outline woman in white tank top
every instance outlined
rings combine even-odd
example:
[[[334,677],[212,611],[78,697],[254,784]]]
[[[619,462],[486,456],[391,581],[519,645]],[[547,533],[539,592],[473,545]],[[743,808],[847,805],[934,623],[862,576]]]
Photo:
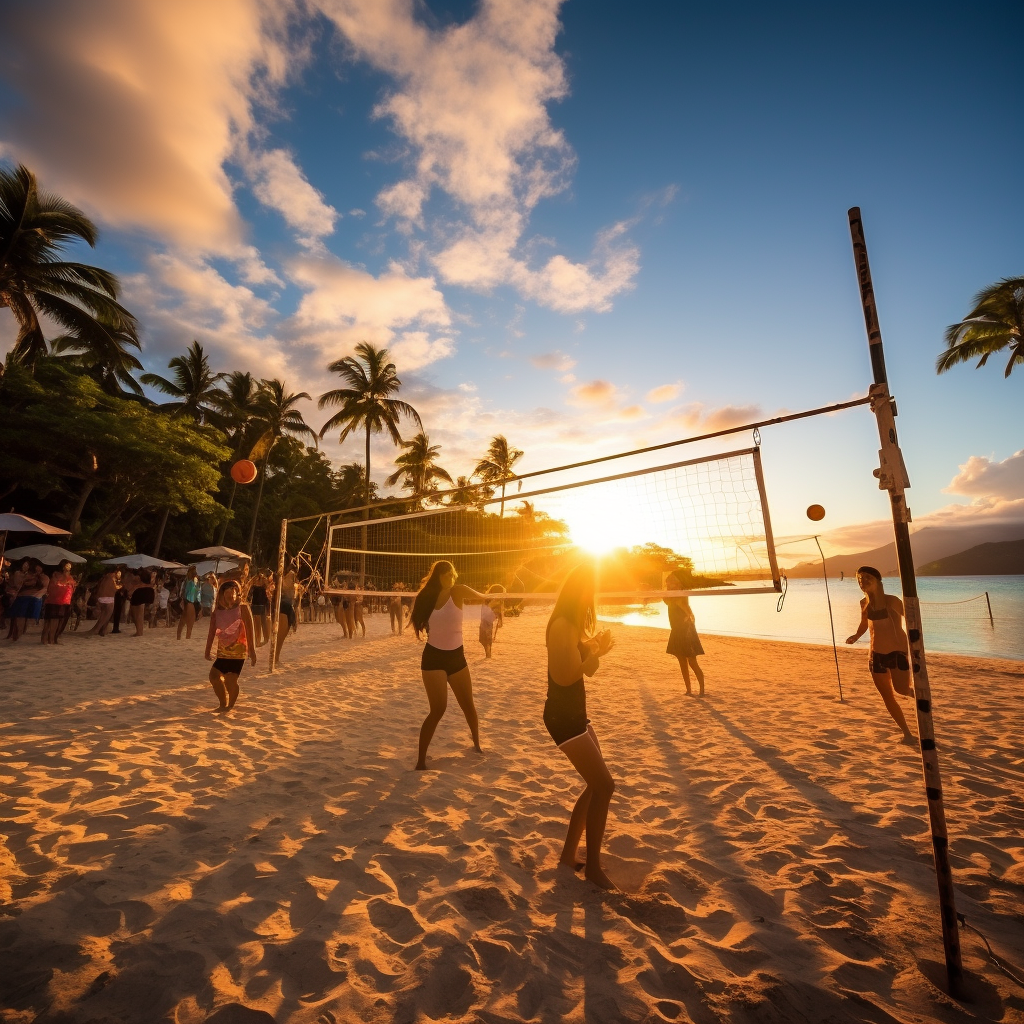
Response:
[[[486,597],[467,586],[456,583],[457,573],[449,561],[436,561],[424,581],[414,603],[411,618],[417,637],[426,630],[427,639],[421,660],[421,672],[429,703],[429,712],[421,727],[417,770],[426,770],[426,753],[435,730],[447,707],[447,689],[451,687],[470,727],[475,751],[480,752],[478,719],[473,700],[471,679],[463,647],[463,605],[466,600],[485,601]]]

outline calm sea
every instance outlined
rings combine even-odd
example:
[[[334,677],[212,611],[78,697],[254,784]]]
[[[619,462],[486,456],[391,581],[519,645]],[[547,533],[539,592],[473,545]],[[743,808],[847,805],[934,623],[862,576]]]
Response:
[[[927,650],[988,657],[1024,660],[1024,576],[986,576],[982,577],[925,577],[918,580]],[[831,644],[829,617],[824,580],[800,579],[790,581],[781,612],[776,611],[779,594],[690,598],[699,632]],[[838,645],[857,629],[861,593],[854,579],[828,580]],[[632,624],[668,628],[667,610],[662,602],[643,608],[624,609],[600,608],[600,618]],[[886,592],[902,594],[898,578],[885,579]],[[986,591],[991,605],[992,621],[984,595]],[[867,635],[856,646],[867,648]]]

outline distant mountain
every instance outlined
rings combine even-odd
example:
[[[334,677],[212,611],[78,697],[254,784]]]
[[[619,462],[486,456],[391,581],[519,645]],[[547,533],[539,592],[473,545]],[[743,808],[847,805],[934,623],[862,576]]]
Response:
[[[1024,530],[1024,522],[957,527],[926,527],[912,534],[911,540],[916,567],[960,553],[977,546],[1020,539]],[[885,576],[899,575],[894,542],[871,550],[852,554],[831,556],[826,559],[828,576],[853,575],[860,565],[873,565]],[[800,563],[792,568],[784,570],[790,578],[820,577],[822,570],[821,561]]]
[[[924,576],[952,576],[965,575],[970,576],[993,575],[1024,575],[1024,539],[982,544],[956,554],[930,562],[917,568],[917,574]]]

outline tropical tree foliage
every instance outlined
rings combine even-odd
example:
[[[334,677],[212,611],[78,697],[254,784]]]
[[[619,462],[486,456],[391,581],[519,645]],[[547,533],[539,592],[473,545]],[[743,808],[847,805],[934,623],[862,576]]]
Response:
[[[277,441],[286,436],[309,436],[317,444],[317,435],[305,422],[301,414],[295,407],[300,400],[311,400],[307,392],[289,394],[285,383],[276,379],[265,379],[260,382],[253,421],[262,432],[250,456],[253,460],[262,459],[263,469],[259,483],[247,550],[251,550],[254,539],[267,469],[267,460]]]
[[[18,324],[18,335],[9,360],[34,366],[48,353],[42,323],[45,318],[57,326],[66,337],[75,339],[91,356],[110,350],[122,351],[125,345],[138,348],[138,326],[134,317],[117,301],[119,286],[116,276],[106,270],[61,258],[71,244],[82,240],[94,248],[98,236],[95,226],[79,209],[56,195],[39,190],[34,174],[21,165],[13,170],[0,169],[0,308],[9,307]]]
[[[154,373],[145,373],[140,378],[143,383],[173,397],[175,401],[161,404],[161,408],[175,416],[187,415],[197,423],[208,423],[215,419],[221,392],[217,386],[224,374],[212,372],[207,355],[198,341],[194,340],[185,355],[173,357],[167,366],[174,372],[170,379]]]
[[[218,480],[217,465],[227,453],[216,436],[183,420],[176,421],[135,401],[127,401],[105,393],[95,381],[54,361],[43,361],[32,376],[26,367],[12,365],[0,383],[0,403],[7,411],[4,446],[0,446],[0,495],[6,497],[19,489],[46,500],[50,507],[62,506],[68,527],[94,549],[101,548],[111,534],[122,534],[137,521],[167,508],[213,522],[224,512],[214,496]]]
[[[474,474],[488,484],[501,485],[501,516],[504,512],[505,487],[508,481],[513,475],[513,467],[523,457],[524,452],[510,445],[503,434],[493,437],[487,451],[474,470]]]
[[[1009,377],[1015,365],[1024,363],[1024,277],[1005,278],[981,291],[974,297],[972,309],[961,322],[949,326],[945,332],[946,349],[937,359],[937,372],[941,374],[955,365],[978,359],[977,368],[983,367],[991,355],[1009,350],[1009,356],[1004,372],[1004,377]]]
[[[401,443],[405,451],[394,460],[398,469],[385,480],[386,486],[392,486],[402,480],[402,487],[410,490],[416,499],[420,499],[430,491],[435,489],[435,484],[440,481],[452,484],[452,479],[449,473],[436,462],[440,452],[440,445],[431,445],[427,434],[420,432],[410,439]]]
[[[389,358],[387,349],[363,342],[356,345],[355,356],[348,356],[330,363],[328,369],[342,378],[345,387],[328,391],[319,398],[318,409],[337,408],[338,412],[331,416],[319,432],[321,438],[333,430],[340,429],[339,443],[343,443],[356,430],[365,430],[366,505],[370,503],[369,482],[371,469],[370,446],[372,434],[386,433],[396,445],[403,443],[398,426],[402,415],[412,419],[422,431],[423,425],[418,412],[409,404],[394,397],[402,387],[395,365]]]

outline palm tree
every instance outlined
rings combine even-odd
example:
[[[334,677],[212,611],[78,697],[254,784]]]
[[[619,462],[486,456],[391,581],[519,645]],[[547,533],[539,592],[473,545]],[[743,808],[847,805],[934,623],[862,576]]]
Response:
[[[440,451],[440,446],[430,444],[429,439],[425,433],[421,432],[401,444],[406,451],[395,459],[397,470],[385,480],[385,485],[392,486],[402,479],[402,486],[411,490],[414,496],[419,499],[432,489],[432,484],[437,481],[453,482],[450,474],[435,462]]]
[[[295,406],[301,399],[312,400],[307,392],[288,394],[285,383],[277,379],[268,380],[263,379],[259,386],[258,408],[253,422],[264,429],[249,457],[255,461],[261,458],[263,463],[247,549],[252,553],[253,545],[269,456],[277,440],[288,434],[295,436],[309,436],[317,446],[317,434],[308,426]]]
[[[523,457],[524,452],[511,446],[503,435],[493,437],[484,458],[478,463],[474,471],[484,482],[501,486],[501,496],[500,515],[503,516],[504,508],[505,489],[507,481],[513,477],[512,468]]]
[[[221,373],[213,373],[207,356],[199,342],[194,340],[185,355],[172,358],[167,366],[174,371],[172,380],[153,373],[146,373],[141,376],[141,382],[154,387],[178,400],[164,404],[160,407],[175,416],[187,413],[197,424],[209,422],[214,418],[220,392],[216,386],[225,375]]]
[[[470,477],[458,476],[454,483],[454,489],[451,493],[449,499],[450,504],[468,506],[477,504],[483,499],[491,496],[492,491],[490,487],[482,484],[473,484]]]
[[[224,378],[225,386],[217,392],[216,403],[218,422],[233,444],[234,450],[233,462],[239,459],[245,442],[247,427],[258,416],[261,393],[259,385],[250,372],[234,371]],[[232,486],[227,511],[232,510],[238,487],[237,481],[232,478]],[[223,544],[229,520],[224,518],[216,544]]]
[[[1024,277],[1003,279],[978,293],[973,300],[974,306],[965,319],[948,327],[945,334],[946,350],[937,359],[937,372],[941,374],[956,364],[978,359],[977,368],[985,365],[990,356],[1005,349],[1009,349],[1010,356],[1005,368],[1004,377],[1009,377],[1015,364],[1024,363]]]
[[[13,359],[34,366],[46,353],[46,345],[39,319],[42,314],[60,326],[67,334],[101,347],[109,333],[123,333],[137,342],[138,321],[116,301],[120,286],[116,276],[100,268],[60,259],[68,245],[80,239],[95,247],[98,232],[90,220],[77,208],[54,194],[39,191],[34,174],[20,164],[14,171],[0,170],[0,307],[10,308],[20,327],[12,354]]]
[[[318,408],[339,407],[339,411],[329,418],[320,431],[321,438],[330,431],[340,427],[339,443],[343,443],[350,434],[359,429],[365,429],[365,506],[370,504],[370,434],[386,432],[396,445],[403,443],[398,427],[401,415],[409,416],[423,430],[423,425],[418,413],[410,404],[392,397],[401,387],[395,365],[389,361],[387,348],[378,348],[363,341],[356,346],[356,354],[329,363],[328,370],[339,374],[347,386],[326,392],[319,399]],[[366,508],[364,518],[370,517]]]
[[[132,374],[144,368],[142,362],[130,349],[142,349],[135,332],[110,326],[106,331],[77,336],[65,334],[51,341],[51,352],[84,369],[87,374],[97,381],[105,392],[116,397],[142,397],[142,387]]]

